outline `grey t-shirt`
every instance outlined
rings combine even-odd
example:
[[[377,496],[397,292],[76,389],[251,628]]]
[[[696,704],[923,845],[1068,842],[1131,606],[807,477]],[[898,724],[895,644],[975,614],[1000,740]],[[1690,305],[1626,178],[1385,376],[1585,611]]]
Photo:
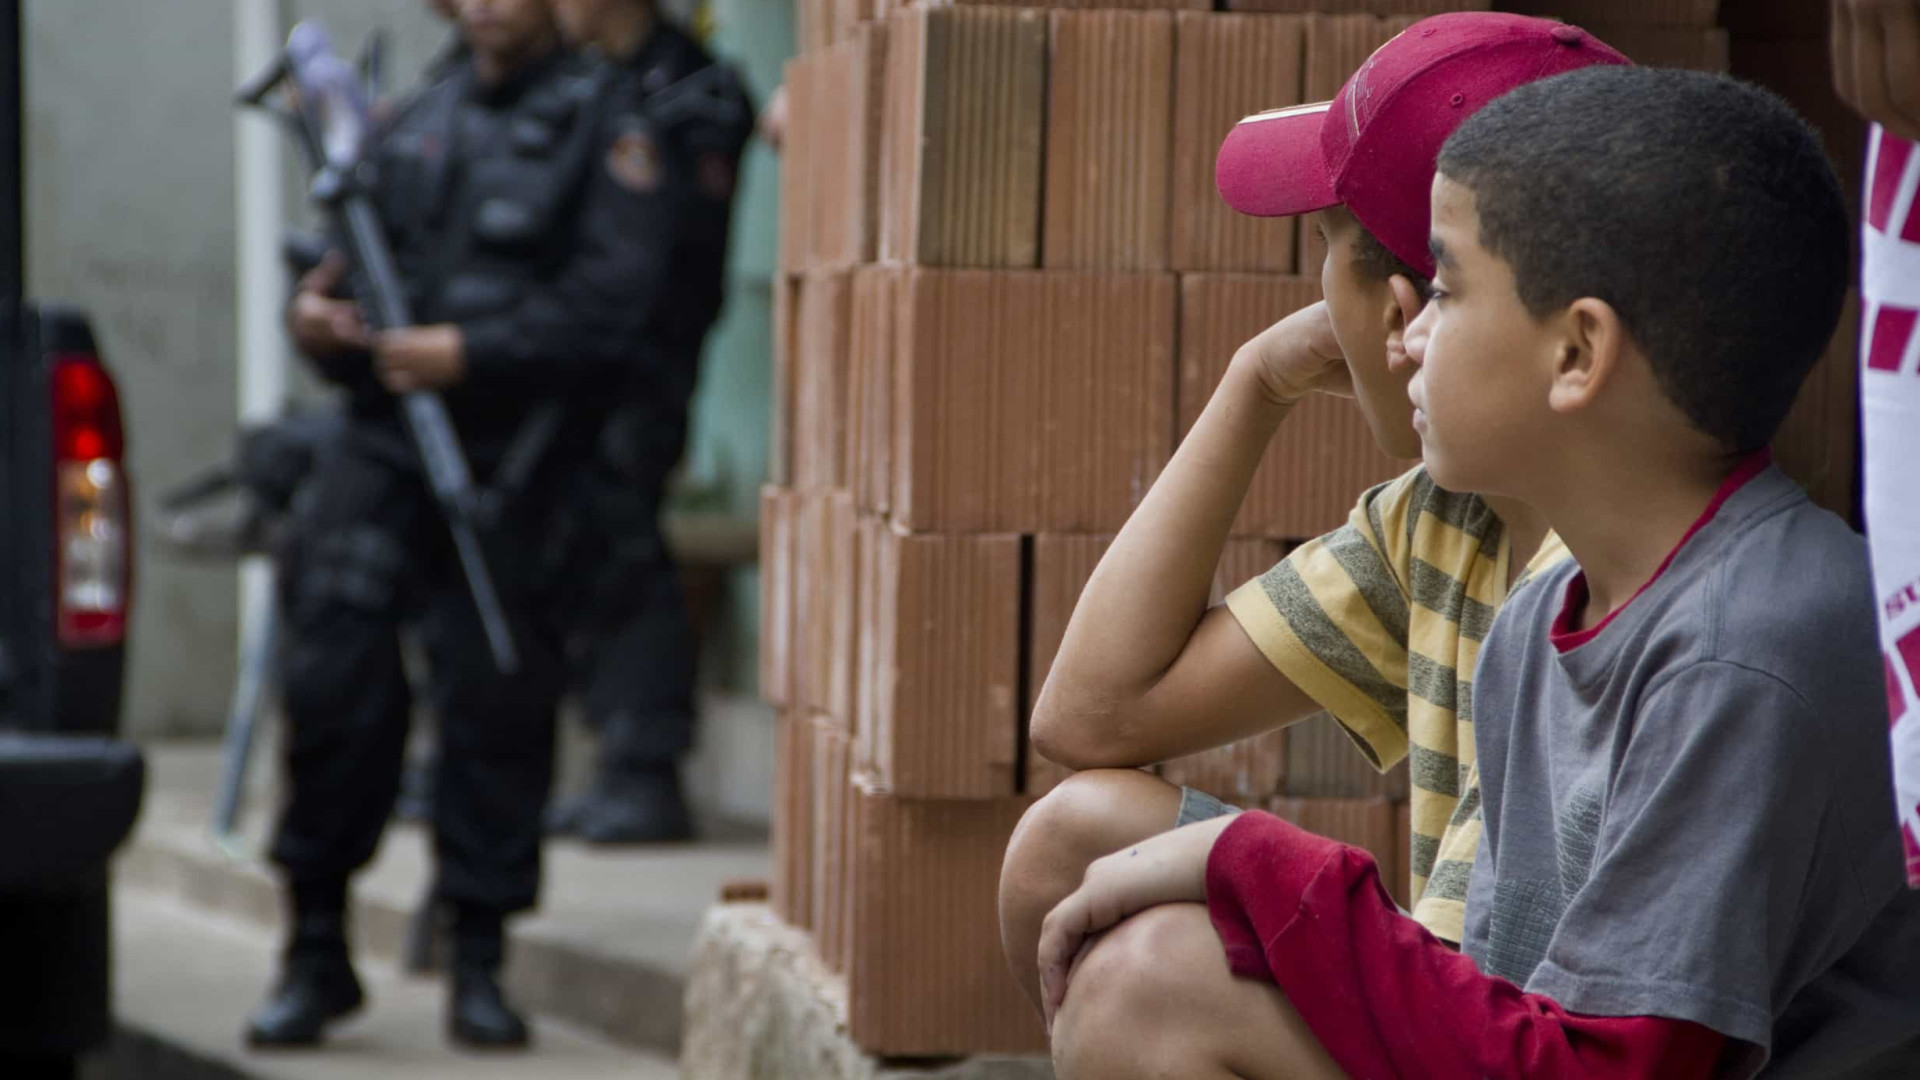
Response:
[[[1920,895],[1905,890],[1893,806],[1885,702],[1864,542],[1769,466],[1739,488],[1684,542],[1663,572],[1595,634],[1557,643],[1549,633],[1580,570],[1570,561],[1543,574],[1508,600],[1484,645],[1475,682],[1484,830],[1470,886],[1463,949],[1487,972],[1552,998],[1574,1013],[1604,1016],[1652,1015],[1698,1022],[1739,1041],[1722,1060],[1724,1075],[1836,1076],[1920,1035]]]

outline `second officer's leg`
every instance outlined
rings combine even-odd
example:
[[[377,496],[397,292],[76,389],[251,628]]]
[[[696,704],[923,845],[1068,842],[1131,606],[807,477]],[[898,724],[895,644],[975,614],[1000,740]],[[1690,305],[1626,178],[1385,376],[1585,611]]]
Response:
[[[642,564],[634,574],[635,610],[612,634],[592,641],[583,706],[600,731],[597,784],[580,816],[577,829],[584,840],[608,844],[662,843],[691,839],[692,825],[679,780],[679,763],[693,744],[695,648],[678,569],[657,546],[658,556]]]
[[[586,722],[600,734],[594,786],[582,796],[563,805],[553,818],[556,832],[575,832],[592,842],[618,844],[671,842],[691,838],[692,826],[679,781],[679,764],[693,740],[696,649],[679,572],[669,556],[659,525],[666,480],[679,453],[679,441],[668,423],[621,468],[577,477],[566,510],[587,520],[590,529],[568,572],[594,584],[567,605],[581,651],[576,676]]]

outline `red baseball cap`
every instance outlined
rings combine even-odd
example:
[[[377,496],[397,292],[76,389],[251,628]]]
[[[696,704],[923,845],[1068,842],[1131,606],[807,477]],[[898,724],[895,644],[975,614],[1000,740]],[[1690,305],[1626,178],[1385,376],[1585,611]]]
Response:
[[[1415,24],[1378,49],[1328,102],[1262,112],[1241,120],[1224,140],[1216,162],[1216,186],[1226,202],[1241,213],[1264,217],[1298,215],[1343,204],[1394,254],[1427,277],[1435,272],[1428,244],[1432,178],[1441,146],[1466,118],[1492,100],[1524,84],[1583,67],[1632,62],[1579,27],[1551,20],[1494,12],[1461,12],[1434,16]]]

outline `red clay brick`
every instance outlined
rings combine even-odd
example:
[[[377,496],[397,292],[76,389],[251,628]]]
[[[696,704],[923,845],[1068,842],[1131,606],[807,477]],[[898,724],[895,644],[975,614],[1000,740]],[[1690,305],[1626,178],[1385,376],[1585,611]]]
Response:
[[[793,481],[793,432],[796,407],[795,367],[797,348],[795,337],[797,326],[797,280],[787,273],[776,270],[772,282],[771,324],[772,346],[771,407],[769,448],[769,481],[779,485],[791,485]]]
[[[1372,854],[1384,883],[1394,892],[1390,879],[1397,876],[1398,849],[1404,845],[1399,832],[1398,815],[1395,804],[1388,799],[1278,798],[1269,803],[1269,811],[1307,831],[1363,849]],[[1407,888],[1404,879],[1394,895],[1403,900]]]
[[[812,846],[810,911],[819,952],[831,967],[838,967],[843,959],[849,899],[847,895],[850,767],[850,743],[847,731],[825,716],[812,717],[813,753],[810,760],[812,793]]]
[[[795,28],[797,51],[804,55],[818,52],[831,46],[837,36],[837,0],[795,0]]]
[[[775,706],[788,706],[794,701],[794,661],[796,564],[793,494],[769,484],[762,488],[760,508],[760,545],[762,572],[759,681],[762,699]]]
[[[1404,908],[1410,908],[1411,872],[1411,826],[1410,803],[1404,801],[1396,804],[1395,842],[1396,850],[1391,879],[1387,883],[1389,891],[1397,904]]]
[[[1642,25],[1708,27],[1715,26],[1721,0],[1504,0],[1498,5],[1502,11],[1556,18],[1583,25],[1590,23],[1638,24]]]
[[[813,713],[828,712],[831,706],[833,615],[837,600],[832,579],[833,539],[830,501],[825,493],[796,495],[794,526],[795,540],[794,636],[791,654],[795,679],[794,703]]]
[[[1295,218],[1254,218],[1236,213],[1220,198],[1215,182],[1215,164],[1221,142],[1236,123],[1248,114],[1300,103],[1304,41],[1304,22],[1294,17],[1187,12],[1177,16],[1176,31],[1171,266],[1179,270],[1292,272],[1297,262]]]
[[[893,408],[893,519],[916,531],[1097,531],[1118,529],[1165,464],[1172,436],[1173,277],[1166,275],[919,271],[907,274],[902,284]]]
[[[864,607],[868,645],[862,645],[862,677],[870,679],[870,691],[859,696],[863,712],[856,726],[858,762],[889,792],[919,798],[992,798],[1016,793],[1020,602],[1020,537],[1012,535],[926,535],[870,524],[864,545],[870,601]]]
[[[892,414],[896,315],[899,271],[889,267],[863,267],[855,272],[852,289],[852,364],[850,444],[848,452],[852,486],[858,508],[862,513],[885,514],[890,507],[892,478]]]
[[[813,256],[809,229],[811,222],[811,201],[816,190],[809,165],[813,152],[813,61],[803,55],[790,59],[784,67],[783,80],[787,102],[787,122],[781,153],[777,265],[780,270],[790,273],[809,267]]]
[[[1794,406],[1774,440],[1774,455],[1781,468],[1806,488],[1815,503],[1849,520],[1858,520],[1855,496],[1858,443],[1857,416],[1858,400],[1858,296],[1851,296],[1842,314],[1838,330],[1827,351],[1809,375]]]
[[[1284,557],[1289,549],[1288,542],[1262,537],[1229,539],[1224,549],[1221,562],[1216,572],[1211,601],[1216,604],[1224,601],[1225,597],[1235,589],[1269,570]]]
[[[802,712],[784,709],[778,716],[776,731],[776,785],[772,826],[772,854],[775,871],[770,900],[775,913],[791,925],[804,929],[812,929],[812,882],[814,829],[812,820],[813,726]]]
[[[1051,14],[1049,83],[1047,108],[1043,264],[1047,268],[1145,270],[1169,267],[1170,155],[1172,147],[1173,20],[1168,12],[1056,11]]]
[[[827,716],[844,730],[851,732],[857,716],[858,669],[859,555],[862,533],[851,493],[836,492],[827,499],[827,528],[830,541],[827,563],[829,598],[829,637],[826,644],[829,655],[826,688]]]
[[[1212,0],[1059,0],[1045,4],[1048,9],[1084,11],[1089,10],[1129,10],[1133,11],[1184,10],[1205,12],[1212,10]],[[1025,0],[935,0],[925,6],[966,6],[1031,7]]]
[[[1227,0],[1225,5],[1230,11],[1287,14],[1364,15],[1419,18],[1456,11],[1484,11],[1491,6],[1489,0]]]
[[[1683,68],[1711,72],[1727,72],[1731,67],[1729,35],[1724,29],[1648,26],[1636,24],[1606,23],[1589,25],[1583,24],[1584,28],[1640,65]]]
[[[817,268],[847,268],[876,259],[879,217],[880,143],[885,47],[885,26],[869,23],[852,26],[845,38],[810,61],[814,79],[812,109],[818,120],[812,132],[816,150],[812,157],[807,203],[810,214],[810,266]]]
[[[1160,767],[1160,775],[1169,783],[1198,790],[1238,807],[1260,807],[1282,790],[1288,766],[1286,730],[1277,729],[1224,746],[1168,761]]]
[[[1023,9],[965,8],[907,8],[889,19],[882,145],[880,251],[882,261],[956,267],[1031,267],[1037,265],[1046,69],[1046,24],[1042,13]]]
[[[796,327],[794,473],[796,489],[809,492],[848,488],[849,474],[847,459],[850,390],[851,272],[821,271],[804,275],[800,283]]]
[[[834,11],[834,28],[837,42],[844,42],[858,36],[863,28],[872,25],[878,14],[877,0],[831,0]]]
[[[850,848],[852,905],[845,936],[859,939],[848,970],[849,1025],[852,1038],[869,1053],[887,1056],[963,1056],[986,1053],[1043,1053],[1047,1044],[1039,1019],[1013,979],[1000,948],[996,893],[1001,862],[1010,834],[1031,800],[1016,798],[965,801],[908,799],[889,794],[869,777],[858,777],[851,799],[856,834]]]
[[[1384,774],[1375,769],[1346,732],[1328,715],[1321,712],[1286,728],[1288,769],[1284,791],[1286,795],[1314,798],[1409,797],[1408,765],[1403,761]]]

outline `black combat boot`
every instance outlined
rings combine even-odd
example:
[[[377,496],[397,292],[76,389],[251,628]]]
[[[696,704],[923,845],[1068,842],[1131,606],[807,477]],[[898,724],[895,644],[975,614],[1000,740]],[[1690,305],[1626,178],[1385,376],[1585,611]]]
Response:
[[[508,1005],[498,983],[498,972],[504,958],[504,927],[500,913],[464,907],[457,909],[454,928],[454,960],[451,978],[448,1024],[450,1037],[456,1042],[476,1049],[519,1049],[530,1045],[529,1025]]]
[[[341,882],[318,885],[295,885],[292,890],[293,928],[285,953],[281,978],[266,1002],[248,1019],[246,1041],[255,1048],[311,1047],[320,1043],[326,1026],[357,1011],[365,1001],[362,989],[351,964],[346,937],[345,884]]]
[[[677,764],[652,759],[646,748],[645,720],[624,712],[610,716],[601,740],[598,783],[572,822],[573,830],[589,842],[606,845],[635,845],[691,841],[694,832],[690,813],[682,791]]]

